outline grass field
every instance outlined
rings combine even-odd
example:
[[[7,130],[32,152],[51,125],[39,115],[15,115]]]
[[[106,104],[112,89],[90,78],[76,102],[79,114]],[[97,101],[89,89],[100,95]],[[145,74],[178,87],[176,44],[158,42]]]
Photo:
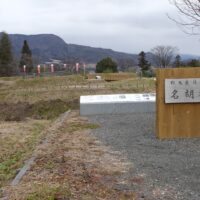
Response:
[[[124,162],[121,155],[104,146],[88,133],[89,129],[98,128],[98,125],[89,123],[85,118],[80,118],[77,112],[72,112],[67,120],[54,130],[48,132],[46,143],[42,143],[36,147],[35,152],[36,159],[32,167],[23,178],[23,180],[16,186],[6,188],[9,200],[63,200],[68,199],[81,200],[98,199],[113,200],[117,199],[128,200],[134,200],[136,196],[136,192],[130,191],[116,190],[114,187],[124,181],[120,176],[128,169],[130,165],[128,162]]]
[[[35,148],[38,143],[44,136],[45,135],[43,131],[49,124],[49,121],[45,120],[34,120],[30,119],[25,122],[19,122],[21,123],[13,122],[1,122],[0,125],[0,181],[0,187],[4,185],[16,175],[16,170],[22,167],[23,161],[29,157]]]
[[[80,75],[70,76],[72,75],[64,77],[47,77],[27,78],[23,79],[22,77],[0,78],[0,154],[0,197],[2,196],[1,191],[1,187],[8,186],[10,182],[15,176],[26,160],[31,156],[33,152],[41,142],[48,134],[47,130],[51,123],[53,123],[58,116],[68,110],[79,110],[79,96],[84,95],[122,93],[149,92],[155,92],[155,83],[154,79],[145,79],[134,78],[111,82],[106,82],[102,80],[89,80]],[[71,122],[67,129],[64,127],[63,131],[59,131],[60,137],[66,139],[66,134],[71,134],[78,131],[89,129],[98,128],[98,125],[94,124],[89,124],[84,120],[80,123],[75,120]],[[42,183],[47,193],[60,193],[61,197],[64,190],[70,192],[69,185],[64,185],[62,188],[58,181],[49,185],[42,181]],[[26,199],[37,199],[34,195],[46,196],[42,192],[37,183],[32,192]],[[49,159],[49,163],[39,163],[43,166],[44,164],[48,169],[55,165],[54,160]],[[49,145],[55,150],[54,144],[58,146],[60,144],[55,142]],[[107,191],[103,187],[104,192],[109,192],[114,195],[114,190]],[[65,148],[71,148],[70,143],[66,143]],[[93,191],[90,191],[89,197],[93,198]],[[23,199],[17,195],[17,198],[13,197],[13,199]],[[72,147],[76,150],[81,147]],[[57,150],[54,154],[60,154]],[[76,138],[70,137],[73,141]],[[97,194],[98,193],[97,188],[95,188]],[[41,199],[46,199],[45,197],[41,197]],[[89,151],[87,148],[85,151]],[[16,193],[12,191],[14,195]]]
[[[27,79],[17,78],[4,78],[0,79],[0,98],[1,102],[8,102],[15,103],[20,101],[25,102],[33,103],[42,100],[51,100],[60,99],[66,101],[71,101],[79,99],[80,95],[100,94],[109,93],[113,93],[126,92],[131,93],[136,92],[151,92],[155,90],[155,83],[154,79],[150,78],[142,78],[144,79],[135,78],[123,80],[118,81],[108,82],[96,80],[88,80],[81,76],[68,76],[66,77],[51,77],[31,78]]]

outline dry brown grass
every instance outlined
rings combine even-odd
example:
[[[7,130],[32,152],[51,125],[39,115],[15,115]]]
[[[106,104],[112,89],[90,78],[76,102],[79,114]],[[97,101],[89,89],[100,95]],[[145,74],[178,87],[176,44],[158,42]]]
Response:
[[[136,74],[134,73],[98,73],[94,74],[89,74],[87,75],[88,79],[95,79],[96,76],[101,76],[102,79],[108,81],[115,81],[124,80],[132,78],[135,78],[136,76]]]
[[[16,175],[18,169],[22,166],[24,161],[31,155],[33,150],[41,139],[44,136],[43,131],[48,124],[49,124],[49,122],[45,120],[32,120],[30,119],[26,121],[18,123],[16,122],[0,122],[0,187],[5,184]]]
[[[97,128],[99,125],[89,124],[86,119],[78,118],[77,114],[73,114],[70,119],[58,127],[52,130],[47,130],[50,121],[29,119],[25,121],[18,122],[0,122],[0,187],[6,185],[14,176],[23,163],[34,151],[37,158],[35,164],[18,186],[14,187],[7,186],[6,190],[10,200],[23,200],[62,199],[66,198],[75,199],[112,199],[135,199],[135,193],[121,190],[116,190],[115,187],[118,183],[122,184],[118,177],[129,169],[129,165],[125,160],[121,159],[121,155],[104,146],[88,134],[88,129]],[[149,90],[144,87],[144,83],[151,86],[149,91],[154,91],[155,83],[153,79],[131,79],[107,83],[103,81],[92,81],[83,79],[81,76],[70,76],[66,77],[55,77],[24,79],[20,78],[0,78],[0,101],[3,106],[7,104],[22,104],[26,102],[33,105],[34,110],[36,110],[34,106],[38,104],[48,102],[52,100],[58,101],[77,103],[81,95],[120,93],[144,92]],[[38,116],[48,116],[43,105],[42,108],[34,112]],[[45,135],[47,136],[47,143],[38,145]],[[56,107],[56,115],[62,112],[67,111]],[[12,112],[17,111],[14,106]],[[77,107],[72,104],[72,108]],[[13,120],[14,118],[8,118]]]
[[[74,199],[78,200],[83,199],[106,199],[110,200],[119,199],[135,199],[136,195],[134,192],[114,189],[117,184],[122,184],[122,180],[118,178],[130,168],[130,164],[117,152],[113,152],[109,148],[104,146],[89,134],[88,128],[95,128],[99,126],[88,123],[86,119],[78,117],[76,113],[72,113],[68,119],[60,127],[48,134],[46,143],[39,145],[35,152],[36,160],[30,171],[25,176],[20,184],[14,187],[7,187],[7,191],[10,200],[24,200],[26,199],[33,200],[60,199]]]
[[[111,82],[107,83],[104,81],[93,81],[84,79],[82,76],[67,76],[65,77],[47,77],[23,79],[21,78],[0,79],[0,98],[1,102],[6,102],[15,103],[20,101],[32,103],[43,100],[52,100],[59,99],[67,101],[72,100],[77,100],[82,95],[100,94],[115,93],[151,92],[155,91],[155,81],[150,78],[145,78],[141,79],[137,78],[133,78],[125,80]]]

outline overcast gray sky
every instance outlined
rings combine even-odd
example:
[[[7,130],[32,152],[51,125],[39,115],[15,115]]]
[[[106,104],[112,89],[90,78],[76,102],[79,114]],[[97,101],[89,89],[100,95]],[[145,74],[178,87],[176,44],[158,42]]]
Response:
[[[175,23],[167,18],[167,13],[172,16],[176,16],[176,9],[170,4],[168,0],[82,0],[0,0],[0,24],[1,30],[10,33],[30,34],[53,33],[63,38],[68,43],[86,45],[95,47],[110,48],[119,51],[133,53],[137,53],[142,50],[149,51],[156,45],[170,45],[178,47],[180,53],[186,53],[200,55],[200,36],[193,36],[187,35],[180,30]]]

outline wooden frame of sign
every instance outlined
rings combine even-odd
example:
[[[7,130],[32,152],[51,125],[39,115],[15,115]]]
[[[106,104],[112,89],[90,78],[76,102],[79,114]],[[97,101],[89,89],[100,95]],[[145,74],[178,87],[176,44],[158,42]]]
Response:
[[[175,68],[173,69],[157,69],[156,75],[157,79],[156,84],[156,134],[159,139],[187,138],[191,138],[200,137],[200,68]]]

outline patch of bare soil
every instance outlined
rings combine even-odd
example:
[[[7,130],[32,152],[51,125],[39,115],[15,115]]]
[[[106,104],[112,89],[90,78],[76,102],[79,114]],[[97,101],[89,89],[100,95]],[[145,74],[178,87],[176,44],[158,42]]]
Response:
[[[83,199],[88,200],[102,199],[106,200],[127,199],[132,200],[136,199],[136,193],[123,187],[127,181],[123,175],[128,171],[131,166],[120,154],[121,153],[111,151],[108,147],[103,146],[98,140],[89,134],[89,129],[98,127],[98,125],[90,124],[86,119],[78,117],[77,112],[72,112],[68,118],[58,126],[49,131],[45,142],[39,145],[35,151],[34,156],[36,156],[35,162],[31,168],[23,178],[21,182],[16,186],[10,186],[4,189],[10,200],[47,200],[45,199],[63,200],[70,199],[79,200]],[[136,178],[132,181],[139,182],[143,181],[139,178]],[[120,185],[122,187],[116,187]]]
[[[32,104],[28,103],[28,102],[8,103],[0,103],[0,111],[1,109],[0,116],[0,121],[21,121],[25,120],[25,118],[29,117],[35,119],[53,119],[57,117],[62,113],[70,109],[74,109],[78,108],[78,100],[68,101],[67,102],[59,99],[55,99],[57,100],[50,100],[44,101],[44,100],[36,102]]]
[[[20,102],[16,104],[6,103],[0,103],[0,111],[1,109],[0,116],[0,120],[3,121],[20,121],[24,120],[27,115],[28,110],[29,106],[29,104],[24,102]]]

